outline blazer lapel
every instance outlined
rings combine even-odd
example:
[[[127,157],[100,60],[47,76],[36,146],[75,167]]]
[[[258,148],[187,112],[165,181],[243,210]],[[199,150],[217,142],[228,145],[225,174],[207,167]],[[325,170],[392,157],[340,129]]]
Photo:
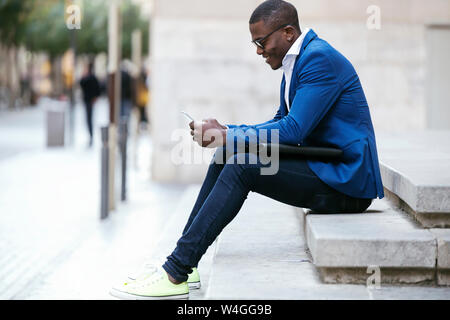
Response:
[[[310,42],[316,38],[317,38],[317,35],[311,28],[306,35],[303,41],[301,49],[298,56],[297,57],[294,65],[293,74],[291,78],[291,81],[289,89],[289,103],[292,107],[292,103],[295,96],[295,89],[297,86],[298,78],[299,77],[293,76],[299,73],[299,61],[305,49],[310,43]],[[283,92],[283,98],[284,96],[284,90]]]
[[[280,105],[284,111],[285,115],[288,113],[287,108],[287,107],[284,96],[285,95],[286,83],[284,73],[283,75],[280,90]]]
[[[310,42],[316,38],[317,38],[317,35],[311,28],[308,33],[306,35],[303,41],[301,49],[298,57],[301,57],[305,49],[310,43]]]

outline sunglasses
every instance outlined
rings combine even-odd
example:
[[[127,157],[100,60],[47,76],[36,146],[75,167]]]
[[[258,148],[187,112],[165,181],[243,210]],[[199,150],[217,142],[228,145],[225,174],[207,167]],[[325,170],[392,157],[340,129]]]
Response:
[[[252,43],[256,46],[262,49],[264,49],[264,47],[263,42],[269,38],[272,34],[279,30],[283,28],[292,25],[290,24],[284,24],[274,30],[265,36],[261,38],[253,40]]]

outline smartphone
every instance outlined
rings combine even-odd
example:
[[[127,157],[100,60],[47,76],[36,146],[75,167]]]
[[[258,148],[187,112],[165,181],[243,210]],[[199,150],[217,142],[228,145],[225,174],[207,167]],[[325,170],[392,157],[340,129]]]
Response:
[[[181,111],[180,111],[187,119],[191,121],[195,121],[187,112]]]

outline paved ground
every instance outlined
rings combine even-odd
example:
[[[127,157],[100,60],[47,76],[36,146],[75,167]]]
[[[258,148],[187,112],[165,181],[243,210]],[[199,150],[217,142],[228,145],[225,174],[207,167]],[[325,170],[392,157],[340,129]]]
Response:
[[[38,108],[0,114],[0,299],[114,299],[107,293],[111,285],[148,259],[163,259],[173,248],[195,200],[199,186],[168,185],[151,182],[149,170],[151,150],[151,140],[149,135],[142,134],[129,149],[139,151],[136,155],[130,154],[129,181],[129,201],[119,204],[106,220],[100,221],[100,170],[100,146],[98,134],[92,149],[86,148],[87,136],[85,131],[83,110],[79,105],[76,109],[76,134],[73,147],[45,149],[45,99]],[[203,288],[191,293],[190,299],[248,299],[450,299],[450,288],[402,287],[382,286],[381,290],[369,290],[364,286],[322,284],[312,264],[303,240],[303,228],[293,209],[251,193],[242,211],[207,252],[199,265]],[[96,130],[107,121],[107,104],[103,99],[96,108]],[[279,281],[268,285],[267,279],[280,271]],[[284,271],[272,268],[273,264],[286,266]],[[287,280],[292,281],[287,288],[282,283]],[[296,270],[295,274],[287,274],[286,270]]]
[[[178,200],[186,186],[151,183],[149,170],[151,151],[151,142],[148,134],[142,134],[137,141],[139,151],[138,156],[129,155],[129,201],[120,204],[107,220],[100,221],[100,143],[98,133],[93,148],[88,150],[83,108],[77,106],[75,114],[76,133],[73,147],[46,149],[45,144],[45,106],[48,101],[43,99],[38,107],[15,112],[2,112],[0,119],[0,239],[0,299],[107,299],[109,286],[122,273],[138,266],[146,257],[150,256],[163,228],[176,208]],[[101,125],[107,122],[107,104],[103,99],[96,107],[95,121],[97,134]]]

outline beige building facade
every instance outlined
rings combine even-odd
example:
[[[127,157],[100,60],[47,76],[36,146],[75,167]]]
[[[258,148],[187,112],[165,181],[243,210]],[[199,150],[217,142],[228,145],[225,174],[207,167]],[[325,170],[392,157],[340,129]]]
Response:
[[[282,74],[280,70],[273,71],[256,52],[256,48],[250,43],[248,20],[252,12],[261,1],[249,0],[194,0],[190,1],[174,0],[154,0],[152,7],[150,45],[152,139],[153,143],[152,166],[152,178],[158,181],[173,182],[201,182],[212,153],[193,144],[187,128],[187,121],[180,115],[180,111],[186,111],[197,119],[214,117],[221,123],[256,123],[268,120],[274,115],[279,105],[279,90]],[[370,108],[375,131],[396,131],[423,130],[429,128],[450,129],[449,93],[450,83],[450,64],[447,60],[450,42],[450,0],[313,0],[292,0],[298,11],[301,29],[311,28],[323,39],[327,41],[351,61],[360,77]]]

